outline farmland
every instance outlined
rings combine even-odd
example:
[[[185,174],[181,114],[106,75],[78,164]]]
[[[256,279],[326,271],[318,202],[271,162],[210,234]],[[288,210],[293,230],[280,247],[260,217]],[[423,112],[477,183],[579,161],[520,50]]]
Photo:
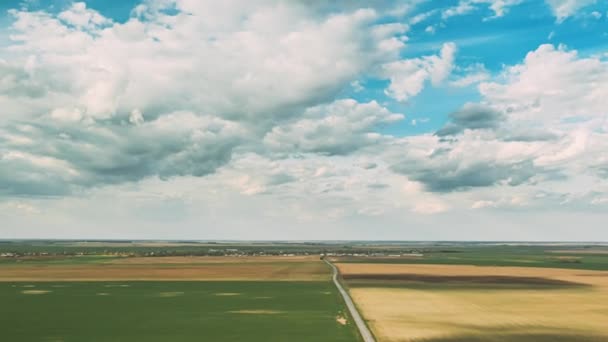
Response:
[[[2,330],[2,340],[9,341],[241,341],[323,341],[357,341],[356,333],[350,325],[343,325],[337,321],[337,317],[344,314],[341,300],[330,282],[296,282],[232,281],[196,282],[152,281],[148,282],[74,282],[0,283],[0,326]]]
[[[216,242],[100,241],[1,241],[0,249],[0,327],[8,340],[25,341],[181,341],[210,340],[233,341],[356,341],[361,340],[330,278],[330,268],[319,259],[321,255],[338,265],[344,283],[378,341],[445,342],[474,341],[558,341],[606,341],[608,337],[604,322],[608,321],[608,247],[604,244],[572,244],[552,243],[538,244],[434,242]]]
[[[111,255],[93,255],[71,256],[45,255],[6,258],[0,265],[0,324],[3,340],[18,341],[216,341],[308,341],[312,340],[357,341],[358,336],[341,299],[330,279],[329,268],[316,256],[151,257],[119,257]]]
[[[70,281],[157,280],[209,281],[232,280],[249,280],[266,281],[270,280],[329,281],[329,274],[325,265],[319,261],[318,257],[168,257],[142,258],[110,258],[88,257],[75,257],[73,258],[40,258],[26,259],[19,263],[7,263],[0,265],[0,281]]]
[[[587,270],[526,267],[517,267],[390,263],[383,263],[377,261],[372,263],[337,263],[354,299],[379,341],[410,341],[443,342],[473,341],[608,341],[608,331],[604,324],[608,319],[608,272]]]

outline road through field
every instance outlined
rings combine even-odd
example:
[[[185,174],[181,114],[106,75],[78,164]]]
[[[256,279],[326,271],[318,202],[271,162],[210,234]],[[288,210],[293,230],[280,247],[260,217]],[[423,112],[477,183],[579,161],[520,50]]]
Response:
[[[338,268],[326,259],[323,260],[332,268],[333,272],[332,278],[334,283],[342,296],[357,327],[364,342],[375,342],[375,339],[363,320],[350,296],[340,283],[338,279],[339,273]]]

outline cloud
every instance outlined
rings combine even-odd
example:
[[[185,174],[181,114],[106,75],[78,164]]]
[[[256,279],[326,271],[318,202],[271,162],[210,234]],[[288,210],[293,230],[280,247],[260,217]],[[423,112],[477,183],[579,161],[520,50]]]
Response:
[[[36,61],[29,74],[20,76],[22,90],[11,87],[11,96],[0,100],[6,111],[21,111],[29,99],[16,96],[19,91],[22,95],[47,93],[39,102],[47,104],[49,111],[57,107],[78,107],[88,117],[107,118],[137,109],[156,117],[166,111],[183,110],[211,114],[234,120],[247,120],[256,124],[268,126],[278,118],[293,115],[308,106],[333,99],[346,83],[350,82],[372,65],[393,58],[404,44],[394,37],[405,29],[402,25],[373,23],[379,15],[372,9],[355,9],[350,12],[320,14],[314,10],[298,3],[286,4],[271,2],[246,5],[231,3],[221,6],[208,2],[196,4],[188,1],[167,2],[149,1],[137,9],[136,16],[124,23],[110,23],[79,2],[56,16],[43,12],[11,11],[14,19],[11,51],[15,57],[8,60],[9,67],[20,70],[31,55]],[[178,13],[174,15],[165,14],[166,6],[176,6]]]
[[[351,153],[365,146],[382,141],[383,136],[375,132],[379,125],[392,123],[404,119],[403,115],[391,112],[374,101],[362,104],[358,103],[354,100],[349,99],[336,101],[331,104],[311,107],[296,121],[276,126],[264,137],[264,143],[274,151],[293,152],[297,151],[319,153],[333,155]]]
[[[463,108],[458,111],[449,114],[449,120],[446,125],[436,132],[436,135],[441,136],[455,135],[462,132],[467,129],[473,130],[482,129],[496,129],[504,119],[503,114],[491,108],[478,104],[466,103]]]
[[[494,14],[494,16],[489,18],[495,18],[504,16],[508,12],[509,8],[521,4],[524,0],[460,0],[456,6],[451,7],[447,9],[442,12],[442,17],[444,20],[451,17],[465,15],[477,10],[480,4],[486,5]]]
[[[608,93],[608,64],[597,57],[579,57],[577,51],[567,49],[563,46],[556,47],[549,44],[545,44],[530,52],[526,56],[523,63],[505,68],[502,77],[506,82],[484,82],[479,85],[480,93],[489,101],[495,105],[512,112],[511,116],[516,116],[518,120],[525,121],[529,119],[546,124],[555,124],[570,117],[588,118],[605,118],[605,100],[603,94]]]
[[[462,138],[456,141],[442,142],[433,137],[417,137],[407,138],[399,144],[400,152],[393,151],[396,155],[391,156],[388,160],[393,160],[392,168],[395,172],[406,175],[409,179],[422,183],[427,191],[442,193],[448,192],[469,190],[473,188],[488,187],[496,185],[518,186],[532,181],[535,176],[539,175],[544,171],[534,165],[533,160],[533,155],[526,151],[524,143],[504,143],[496,141],[482,141],[466,134]]]
[[[378,126],[401,118],[374,102],[363,104],[345,100],[330,104],[345,87],[369,70],[398,58],[408,26],[397,23],[378,23],[379,11],[391,11],[394,5],[377,3],[368,9],[350,2],[346,8],[301,2],[207,2],[150,0],[138,5],[125,23],[115,22],[79,1],[56,14],[42,11],[12,10],[11,43],[0,59],[0,132],[1,191],[3,196],[63,195],[100,186],[141,181],[147,178],[209,175],[230,161],[234,150],[255,150],[267,145],[273,151],[345,154],[383,138],[373,131]],[[292,132],[304,139],[301,144],[295,141]],[[326,131],[336,135],[324,137]]]
[[[462,68],[456,68],[461,70],[465,74],[450,82],[450,86],[461,88],[470,86],[487,80],[491,78],[490,72],[486,69],[484,65],[478,63]]]
[[[426,21],[433,16],[438,13],[439,9],[432,9],[434,10],[427,11],[416,15],[409,20],[409,24],[412,25],[416,25],[418,24]]]
[[[406,59],[385,64],[382,69],[382,75],[391,81],[385,92],[387,95],[399,101],[406,101],[411,97],[420,93],[424,87],[425,83],[429,81],[435,86],[440,85],[450,74],[454,67],[454,60],[457,49],[455,43],[444,43],[439,54],[439,55],[426,56],[418,58]]]
[[[51,116],[45,117],[35,122],[22,122],[2,128],[0,142],[0,190],[0,194],[6,196],[65,195],[84,188],[136,181],[153,176],[164,178],[187,175],[200,176],[210,174],[230,160],[233,148],[239,144],[246,135],[246,131],[237,124],[217,118],[201,116],[188,112],[175,112],[147,122],[134,125],[123,122],[99,124],[73,120],[59,121]]]
[[[104,17],[98,12],[87,8],[86,2],[77,2],[72,4],[70,8],[60,13],[57,17],[62,21],[78,29],[93,30],[97,29],[101,27],[111,25],[112,20]]]
[[[606,111],[602,94],[608,93],[608,65],[598,57],[580,57],[576,51],[550,45],[542,45],[529,53],[520,64],[505,67],[503,73],[490,82],[483,82],[478,86],[483,99],[477,104],[469,103],[460,110],[449,115],[449,121],[433,136],[406,137],[392,143],[384,155],[394,171],[423,184],[428,191],[442,193],[467,191],[473,195],[484,188],[505,190],[511,188],[520,188],[518,197],[538,191],[562,189],[563,196],[585,198],[584,194],[606,187],[601,180],[606,163],[603,154],[607,146]],[[543,202],[550,206],[553,202],[537,197],[520,203]],[[497,201],[501,206],[510,201]]]
[[[596,3],[596,0],[546,0],[546,2],[550,7],[554,14],[558,23],[564,22],[564,20],[578,12],[579,10],[595,3]]]

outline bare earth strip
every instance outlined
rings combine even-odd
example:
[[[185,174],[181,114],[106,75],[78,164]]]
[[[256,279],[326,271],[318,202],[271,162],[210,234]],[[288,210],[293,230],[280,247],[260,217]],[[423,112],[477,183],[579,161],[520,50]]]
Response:
[[[439,276],[446,278],[453,277],[488,277],[493,276],[497,277],[514,278],[518,277],[522,278],[522,283],[526,283],[524,279],[546,279],[549,283],[552,281],[560,281],[572,283],[591,285],[598,285],[599,281],[603,286],[608,286],[608,271],[593,271],[587,270],[565,269],[522,267],[496,267],[480,266],[458,265],[426,265],[382,264],[372,263],[368,264],[358,263],[336,263],[343,277],[347,278],[356,275],[381,275],[385,277],[393,275],[395,280],[399,280],[402,275]]]
[[[337,264],[347,281],[356,284],[358,279],[364,280],[351,288],[350,293],[379,341],[414,341],[437,342],[468,341],[578,341],[608,341],[608,272],[564,269],[501,267],[484,267],[453,265],[399,265],[365,264]],[[520,278],[520,287],[503,287],[495,283],[478,283],[471,287],[480,277],[499,277]],[[528,283],[529,278],[546,279],[547,283]],[[383,275],[374,283],[371,279],[373,275]],[[393,282],[387,280],[392,276]]]

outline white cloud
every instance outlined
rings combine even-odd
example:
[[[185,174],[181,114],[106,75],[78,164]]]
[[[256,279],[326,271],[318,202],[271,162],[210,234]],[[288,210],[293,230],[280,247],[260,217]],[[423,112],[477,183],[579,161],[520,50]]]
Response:
[[[411,25],[415,25],[426,21],[437,13],[438,12],[437,8],[429,11],[418,14],[410,19],[409,20],[409,24]]]
[[[483,64],[475,64],[464,68],[463,73],[460,77],[450,82],[450,85],[454,87],[465,87],[482,82],[488,80],[491,76],[489,72]]]
[[[142,113],[139,109],[136,109],[132,110],[130,115],[129,117],[129,121],[131,124],[138,125],[142,124],[144,122],[144,118]]]
[[[490,101],[503,109],[512,111],[512,116],[517,116],[522,120],[529,118],[541,123],[555,123],[568,118],[603,118],[606,114],[605,95],[608,91],[608,64],[597,57],[580,58],[576,50],[568,50],[562,46],[557,48],[552,45],[542,45],[534,51],[529,52],[521,64],[506,68],[502,76],[507,82],[487,82],[480,84],[479,88],[482,95]]]
[[[20,73],[30,55],[38,60],[33,71],[24,75],[20,90],[11,85],[12,96],[0,96],[0,104],[8,112],[39,112],[44,105],[48,111],[61,107],[79,107],[85,116],[101,119],[127,114],[135,109],[156,116],[167,110],[187,110],[268,125],[278,117],[288,116],[312,104],[328,100],[371,65],[394,58],[404,44],[394,36],[402,34],[407,28],[399,24],[375,25],[377,14],[373,9],[360,9],[350,12],[316,17],[317,13],[302,5],[268,2],[263,5],[228,3],[222,6],[209,2],[196,3],[182,0],[175,3],[184,13],[172,16],[158,12],[159,2],[146,2],[145,19],[132,18],[127,23],[107,23],[79,2],[56,16],[42,12],[11,11],[15,19],[12,52],[15,57],[8,60],[8,66]]]
[[[36,186],[26,186],[30,177],[43,194],[61,194],[88,187],[140,180],[149,177],[206,176],[230,160],[233,148],[258,149],[266,135],[272,147],[289,146],[297,151],[317,150],[330,153],[333,148],[348,151],[383,138],[372,130],[377,125],[400,118],[375,103],[363,104],[361,112],[320,113],[315,117],[301,117],[335,98],[347,85],[368,70],[398,57],[408,26],[400,23],[375,23],[379,16],[374,8],[357,8],[337,12],[296,2],[267,1],[255,3],[230,2],[166,1],[145,1],[126,23],[113,22],[79,1],[57,15],[41,11],[12,10],[12,43],[0,64],[0,106],[3,110],[1,130],[6,138],[0,138],[0,154],[24,153],[33,157],[49,156],[78,171],[78,176],[64,178],[55,172],[44,177],[45,171],[27,159],[1,159],[0,181],[7,196],[16,194],[37,195]],[[300,148],[290,142],[293,138],[281,134],[292,129],[308,135],[333,129],[338,134],[333,142],[311,138]],[[17,121],[31,125],[31,131],[19,131]],[[178,8],[176,15],[166,14],[165,8]],[[27,145],[32,139],[46,144]],[[16,180],[12,171],[25,176]]]
[[[608,94],[608,64],[597,57],[582,57],[575,51],[549,45],[543,45],[530,52],[520,64],[505,67],[504,72],[492,81],[480,84],[482,104],[469,105],[451,115],[448,124],[434,135],[406,137],[392,143],[383,155],[395,171],[423,184],[426,190],[467,199],[471,208],[494,207],[530,207],[549,208],[557,206],[579,209],[599,200],[597,194],[608,192],[608,160],[603,156],[608,148],[607,112],[604,99],[600,94]]]
[[[597,11],[594,11],[590,13],[590,16],[596,19],[601,19],[602,17],[602,13],[601,13]]]
[[[464,0],[466,1],[461,1],[455,6],[451,7],[447,9],[442,12],[442,19],[447,19],[451,17],[463,15],[471,12],[475,10],[477,8],[473,5],[473,1],[468,1]]]
[[[313,152],[327,154],[347,154],[365,146],[382,141],[383,136],[374,131],[381,124],[391,123],[404,119],[403,115],[391,112],[374,101],[362,104],[350,99],[336,101],[331,104],[308,108],[296,121],[276,126],[264,137],[264,143],[271,149],[275,151],[292,151]]]
[[[596,3],[596,0],[546,0],[547,4],[549,5],[553,12],[555,16],[558,23],[563,22],[567,18],[574,15],[580,10],[592,4]]]
[[[355,92],[360,92],[366,89],[365,88],[365,87],[361,85],[361,82],[357,80],[350,82],[350,84],[351,86]]]
[[[389,79],[390,83],[388,87],[385,91],[387,95],[399,101],[405,101],[418,94],[422,91],[426,82],[430,81],[432,85],[437,86],[441,84],[450,74],[454,67],[454,62],[456,51],[456,45],[453,43],[444,43],[439,55],[434,55],[402,60],[385,64],[382,72],[383,76]]]
[[[60,13],[57,17],[62,21],[79,29],[84,29],[89,30],[96,29],[102,26],[106,26],[111,24],[112,20],[104,17],[98,12],[87,8],[86,3],[82,2],[76,2],[68,9]]]
[[[442,17],[444,20],[451,17],[463,15],[468,14],[478,9],[479,4],[487,5],[488,8],[494,12],[494,16],[489,18],[495,18],[504,16],[508,11],[509,8],[520,4],[524,1],[522,0],[460,0],[458,4],[443,11],[442,13]]]

